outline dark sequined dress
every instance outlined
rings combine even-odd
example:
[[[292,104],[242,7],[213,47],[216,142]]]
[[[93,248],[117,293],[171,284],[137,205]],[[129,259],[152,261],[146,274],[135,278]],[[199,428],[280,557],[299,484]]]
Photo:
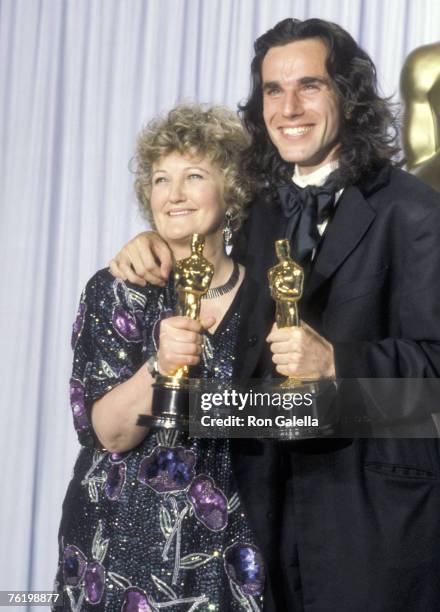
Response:
[[[141,444],[129,452],[120,454],[101,451],[97,445],[88,417],[91,404],[115,386],[130,378],[155,350],[160,319],[172,313],[173,299],[170,287],[163,289],[148,285],[144,290],[116,280],[104,269],[90,280],[81,298],[72,336],[74,359],[70,390],[74,423],[82,446],[64,502],[59,535],[59,562],[55,589],[64,596],[64,610],[101,610],[133,612],[167,611],[171,612],[261,610],[264,579],[262,557],[254,543],[233,481],[229,439],[195,439],[174,431],[149,433]],[[226,378],[232,375],[234,347],[239,320],[237,297],[215,333],[206,336],[200,376]]]

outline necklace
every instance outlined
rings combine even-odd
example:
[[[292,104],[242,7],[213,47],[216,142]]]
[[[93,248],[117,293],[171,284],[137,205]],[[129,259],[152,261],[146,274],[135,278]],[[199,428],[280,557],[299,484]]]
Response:
[[[220,286],[209,289],[202,297],[202,299],[211,299],[216,298],[225,294],[231,291],[235,286],[239,278],[239,266],[235,261],[232,273],[230,277],[226,283]]]

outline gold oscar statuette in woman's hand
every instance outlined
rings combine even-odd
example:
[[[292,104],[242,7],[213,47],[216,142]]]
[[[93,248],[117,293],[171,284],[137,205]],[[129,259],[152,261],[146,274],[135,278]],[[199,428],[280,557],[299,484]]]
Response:
[[[152,415],[139,415],[138,424],[153,427],[188,430],[189,420],[189,395],[190,383],[188,366],[183,366],[170,376],[158,374],[153,386]],[[176,315],[189,317],[195,320],[199,319],[202,296],[207,293],[214,273],[214,266],[202,255],[205,241],[204,237],[198,234],[193,234],[191,240],[191,253],[189,257],[176,262],[174,272],[174,286],[177,298]]]

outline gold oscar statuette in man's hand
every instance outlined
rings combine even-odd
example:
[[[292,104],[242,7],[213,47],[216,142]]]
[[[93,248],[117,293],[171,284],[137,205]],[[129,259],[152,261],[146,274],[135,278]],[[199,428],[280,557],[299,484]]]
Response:
[[[158,428],[187,430],[189,422],[189,392],[190,386],[189,371],[187,366],[183,366],[170,376],[158,374],[153,386],[152,415],[139,415],[138,424]],[[214,272],[214,266],[202,255],[205,241],[203,235],[193,234],[191,240],[191,253],[189,257],[176,262],[174,272],[174,286],[177,298],[176,315],[189,317],[195,320],[199,318],[202,295],[207,294]]]
[[[301,266],[296,263],[290,256],[290,242],[286,239],[275,241],[275,247],[278,263],[268,271],[268,278],[272,298],[275,300],[276,308],[275,318],[278,328],[291,327],[297,327],[300,325],[298,312],[298,303],[301,298],[303,293],[304,277],[304,272]],[[302,376],[299,378],[289,378],[281,384],[286,387],[292,388],[301,384],[307,381],[314,381],[313,377]]]
[[[272,389],[272,393],[296,394],[305,398],[304,406],[299,403],[289,415],[293,421],[302,425],[292,425],[275,431],[275,437],[287,440],[297,440],[332,435],[333,431],[332,425],[326,419],[320,419],[318,411],[320,408],[326,414],[334,393],[329,394],[329,382],[315,380],[313,376],[302,375],[298,377],[288,377]],[[290,242],[286,239],[275,241],[275,247],[278,263],[268,270],[268,278],[271,295],[276,304],[275,318],[278,328],[291,327],[296,327],[300,325],[298,310],[298,303],[303,296],[304,276],[303,268],[290,257]]]

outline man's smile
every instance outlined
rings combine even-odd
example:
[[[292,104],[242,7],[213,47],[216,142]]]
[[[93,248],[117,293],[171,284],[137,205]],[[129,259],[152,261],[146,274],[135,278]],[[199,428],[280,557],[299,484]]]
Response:
[[[307,125],[303,126],[289,127],[283,127],[279,128],[279,129],[284,136],[294,136],[294,137],[298,136],[302,136],[306,134],[311,131],[313,126]]]

